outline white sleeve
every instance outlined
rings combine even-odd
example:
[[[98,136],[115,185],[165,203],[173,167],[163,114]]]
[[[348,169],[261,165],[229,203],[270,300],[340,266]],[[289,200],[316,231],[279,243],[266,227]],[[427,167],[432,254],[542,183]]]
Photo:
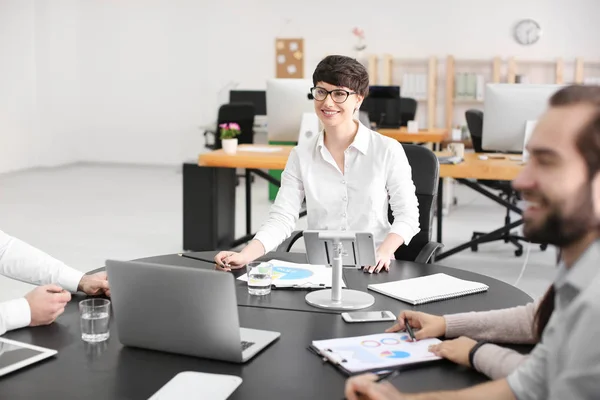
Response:
[[[0,303],[0,335],[2,335],[8,331],[28,326],[31,321],[31,313],[29,304],[25,298],[17,299]]]
[[[262,243],[266,253],[271,251],[291,235],[298,219],[300,211],[305,195],[303,182],[301,176],[299,157],[295,147],[291,152],[281,177],[281,185],[273,205],[271,206],[268,219],[261,227],[254,238]]]
[[[394,141],[394,144],[389,147],[389,156],[387,162],[387,171],[386,186],[390,200],[390,205],[394,217],[394,221],[389,232],[397,234],[403,238],[407,246],[411,240],[420,230],[418,200],[416,194],[416,189],[412,177],[412,170],[402,146],[399,142]]]
[[[8,235],[0,230],[0,274],[25,282],[38,285],[51,284],[55,284],[71,292],[76,292],[80,281],[84,273],[69,267],[60,261],[26,243]]]

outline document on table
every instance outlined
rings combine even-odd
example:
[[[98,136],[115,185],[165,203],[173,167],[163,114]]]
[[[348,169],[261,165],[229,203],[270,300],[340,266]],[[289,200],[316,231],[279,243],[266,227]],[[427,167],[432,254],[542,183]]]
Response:
[[[238,151],[245,152],[249,152],[270,153],[277,152],[281,151],[281,147],[277,147],[259,146],[261,147],[256,146],[250,147],[246,147],[240,146],[239,148],[238,146]]]
[[[324,265],[315,265],[292,263],[274,259],[267,262],[273,264],[272,275],[272,284],[275,288],[288,288],[293,287],[314,288],[318,287],[329,288],[332,286],[332,268]],[[247,273],[238,278],[239,280],[248,281]],[[342,288],[347,286],[342,279]]]

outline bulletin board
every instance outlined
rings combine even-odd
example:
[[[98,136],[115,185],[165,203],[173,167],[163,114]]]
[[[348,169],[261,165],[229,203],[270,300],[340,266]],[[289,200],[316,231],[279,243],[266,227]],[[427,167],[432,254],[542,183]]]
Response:
[[[276,48],[276,78],[304,78],[304,53],[303,38],[276,38],[275,44]]]

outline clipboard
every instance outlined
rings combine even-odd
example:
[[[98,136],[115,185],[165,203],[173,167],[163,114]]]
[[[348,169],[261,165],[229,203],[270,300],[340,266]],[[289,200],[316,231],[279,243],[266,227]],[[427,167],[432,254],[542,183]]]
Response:
[[[411,342],[408,333],[392,333],[388,333],[320,341],[314,341],[307,349],[322,359],[324,363],[329,363],[348,376],[360,374],[367,372],[386,373],[392,370],[410,369],[431,362],[443,359],[431,353],[426,349],[431,345],[442,342],[437,338],[421,340],[417,342]]]

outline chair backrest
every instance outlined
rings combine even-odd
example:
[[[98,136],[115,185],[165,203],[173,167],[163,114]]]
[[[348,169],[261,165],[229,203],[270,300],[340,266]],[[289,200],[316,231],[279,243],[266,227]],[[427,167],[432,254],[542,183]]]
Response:
[[[483,152],[482,145],[483,121],[483,111],[475,109],[470,109],[465,112],[466,121],[471,137],[473,148],[477,152]]]
[[[401,122],[401,126],[407,126],[408,121],[414,120],[417,110],[417,101],[413,98],[400,97]]]
[[[411,144],[402,144],[412,171],[412,177],[416,190],[419,206],[419,214],[420,232],[412,238],[408,246],[404,245],[399,248],[395,253],[396,259],[403,260],[414,261],[421,250],[431,239],[434,213],[434,208],[436,204],[439,178],[439,163],[437,157],[432,151],[425,147]],[[391,223],[394,219],[390,207],[388,210],[388,216]]]
[[[237,102],[235,103],[223,104],[219,109],[217,121],[217,125],[215,139],[215,149],[220,149],[221,147],[220,131],[219,124],[234,122],[240,126],[241,133],[238,137],[238,144],[249,144],[253,143],[253,129],[255,114],[255,106],[249,102]]]

